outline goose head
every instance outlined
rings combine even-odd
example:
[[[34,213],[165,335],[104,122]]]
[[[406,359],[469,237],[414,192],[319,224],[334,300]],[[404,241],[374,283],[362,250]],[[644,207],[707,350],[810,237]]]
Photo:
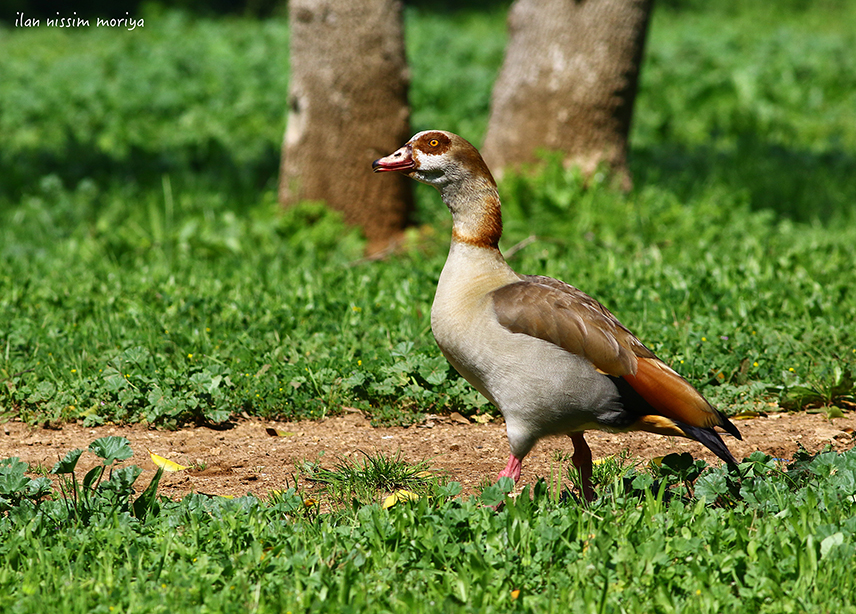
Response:
[[[501,234],[501,217],[496,183],[487,166],[476,148],[464,138],[449,132],[437,130],[418,132],[404,145],[392,154],[374,161],[372,165],[373,172],[400,172],[419,182],[433,186],[439,191],[444,202],[453,214],[456,238],[465,242],[495,246]]]
[[[464,183],[471,180],[482,180],[496,187],[493,178],[477,149],[462,137],[446,131],[432,130],[421,132],[415,135],[403,146],[392,154],[374,161],[372,167],[375,172],[401,172],[418,181],[436,187],[442,192],[444,187],[456,183]]]

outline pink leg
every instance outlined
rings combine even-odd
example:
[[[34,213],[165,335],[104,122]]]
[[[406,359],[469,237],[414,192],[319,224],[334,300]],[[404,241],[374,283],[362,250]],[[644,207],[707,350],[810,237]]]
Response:
[[[505,468],[500,472],[498,477],[509,477],[513,479],[516,484],[519,481],[522,469],[522,460],[511,454]]]
[[[574,451],[572,460],[580,475],[583,497],[590,502],[595,499],[595,494],[593,489],[591,480],[592,474],[592,456],[591,451],[588,445],[585,441],[582,433],[570,434],[574,447]]]
[[[507,477],[511,477],[516,484],[520,478],[522,469],[522,459],[519,459],[512,453],[505,468],[499,473],[498,478]],[[505,502],[501,502],[493,506],[489,507],[495,511],[501,509]]]

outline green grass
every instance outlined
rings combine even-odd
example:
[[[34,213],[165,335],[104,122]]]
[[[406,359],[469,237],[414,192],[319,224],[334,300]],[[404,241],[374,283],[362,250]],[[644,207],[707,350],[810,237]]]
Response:
[[[484,409],[483,401],[452,372],[432,342],[428,319],[435,281],[443,262],[448,225],[395,261],[359,264],[361,240],[346,231],[336,216],[311,205],[281,216],[271,200],[239,217],[213,197],[173,194],[177,207],[173,213],[154,196],[120,222],[104,223],[126,209],[122,200],[84,209],[86,186],[71,194],[48,182],[17,209],[2,232],[5,267],[0,277],[0,314],[4,319],[0,357],[0,404],[28,421],[82,419],[92,425],[102,421],[143,420],[167,426],[188,420],[219,422],[241,409],[264,417],[323,417],[345,405],[358,406],[385,422],[410,421],[421,412],[455,410],[470,413]],[[555,167],[536,183],[515,179],[504,184],[508,247],[536,232],[538,239],[516,253],[511,262],[518,270],[560,277],[597,296],[659,353],[730,412],[787,397],[790,388],[827,389],[853,372],[856,302],[847,272],[856,258],[853,226],[802,225],[751,210],[744,197],[713,188],[688,207],[666,189],[650,185],[626,197],[601,187],[583,191],[571,175]],[[846,386],[837,396],[853,394]]]
[[[481,497],[456,498],[460,485],[435,486],[430,495],[383,508],[379,502],[355,503],[329,513],[319,513],[293,488],[265,502],[249,497],[230,499],[193,494],[178,502],[161,500],[144,516],[116,507],[118,493],[128,499],[128,489],[91,495],[95,506],[85,523],[69,512],[70,502],[31,496],[0,512],[0,607],[3,611],[126,612],[289,612],[307,611],[352,612],[659,611],[708,612],[731,608],[761,612],[804,611],[853,612],[853,577],[856,453],[801,456],[788,465],[759,453],[741,463],[738,472],[683,465],[677,455],[665,458],[659,476],[626,467],[599,485],[600,498],[587,507],[540,482],[513,499],[504,495],[510,480],[485,490]],[[16,472],[14,464],[0,463],[0,495],[9,495],[7,476]],[[505,502],[498,513],[485,506],[497,500]],[[389,458],[367,458],[368,462],[388,463]]]

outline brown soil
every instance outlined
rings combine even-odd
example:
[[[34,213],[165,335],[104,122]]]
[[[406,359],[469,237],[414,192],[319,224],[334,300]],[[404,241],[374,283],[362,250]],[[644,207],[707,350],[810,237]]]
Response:
[[[146,485],[156,471],[148,450],[190,468],[183,471],[164,474],[159,493],[177,499],[191,492],[234,496],[251,494],[265,498],[270,491],[295,485],[299,465],[304,461],[318,462],[329,469],[346,458],[362,459],[361,453],[401,454],[409,462],[428,461],[433,469],[462,484],[465,494],[474,492],[484,479],[494,479],[505,464],[508,452],[503,422],[497,421],[485,424],[471,423],[461,416],[445,417],[431,416],[422,424],[409,427],[374,428],[360,412],[354,412],[317,422],[283,423],[244,419],[225,431],[190,427],[174,431],[153,430],[140,426],[107,426],[90,428],[69,424],[58,430],[31,427],[19,422],[3,423],[0,438],[0,458],[16,456],[35,467],[39,465],[49,469],[72,448],[86,448],[95,438],[116,434],[129,439],[135,455],[124,463],[138,464],[144,471],[137,485]],[[800,445],[813,454],[828,445],[841,452],[855,445],[856,412],[831,421],[822,414],[778,413],[736,422],[745,439],[724,438],[737,459],[759,450],[778,458],[791,458]],[[629,449],[631,456],[644,462],[656,456],[686,451],[709,462],[720,462],[701,445],[691,441],[642,433],[612,434],[590,431],[586,436],[596,459]],[[567,436],[543,439],[526,459],[520,486],[534,482],[538,476],[548,478],[567,467],[573,447]],[[98,462],[88,451],[81,457],[78,476]],[[306,490],[314,487],[301,479],[298,485]],[[279,430],[280,436],[269,435],[267,429]]]

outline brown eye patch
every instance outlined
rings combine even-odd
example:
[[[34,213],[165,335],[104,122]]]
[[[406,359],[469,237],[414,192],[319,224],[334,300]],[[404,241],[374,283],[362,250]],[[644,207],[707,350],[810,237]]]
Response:
[[[449,148],[451,144],[451,141],[448,136],[440,132],[428,132],[419,139],[418,146],[420,150],[426,153],[435,154],[439,155],[445,153]]]

